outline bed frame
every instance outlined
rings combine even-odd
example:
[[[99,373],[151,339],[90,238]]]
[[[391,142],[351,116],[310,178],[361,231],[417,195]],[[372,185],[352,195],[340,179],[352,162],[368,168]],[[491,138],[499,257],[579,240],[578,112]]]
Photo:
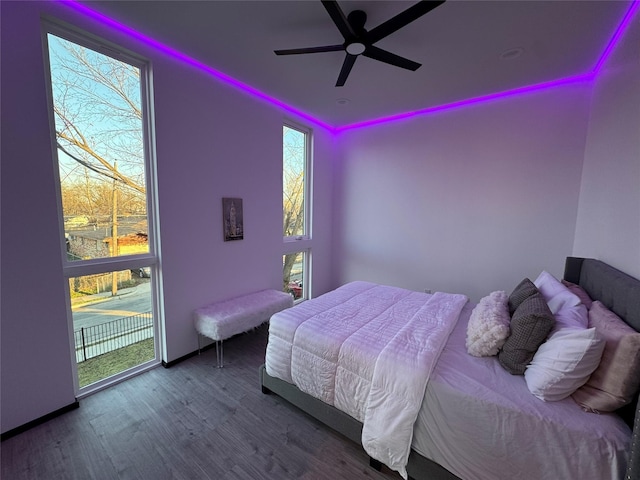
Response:
[[[564,280],[581,285],[594,300],[599,300],[636,330],[640,332],[640,281],[598,260],[575,257],[567,257],[565,265]],[[321,422],[355,442],[361,445],[362,424],[340,410],[302,392],[293,385],[268,375],[263,364],[260,368],[260,379],[263,393],[275,393]],[[617,412],[633,429],[628,466],[624,480],[640,480],[640,402],[637,396],[635,401]],[[438,464],[424,457],[412,450],[407,467],[409,477],[416,480],[460,480],[456,476]],[[380,469],[381,463],[371,458],[370,464],[373,468]]]

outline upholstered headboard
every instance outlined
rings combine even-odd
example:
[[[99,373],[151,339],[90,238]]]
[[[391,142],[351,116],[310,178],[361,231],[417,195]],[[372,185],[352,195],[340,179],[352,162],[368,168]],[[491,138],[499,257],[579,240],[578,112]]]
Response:
[[[589,295],[592,299],[600,301],[636,330],[640,332],[640,281],[598,260],[575,257],[567,257],[565,266],[564,279],[573,283],[579,284]],[[617,411],[633,429],[632,441],[628,468],[624,480],[636,480],[640,478],[640,400],[636,396],[636,401]]]
[[[578,284],[584,288],[591,298],[599,300],[636,330],[640,332],[640,281],[598,260],[575,257],[568,257],[566,261],[564,278],[568,281]]]

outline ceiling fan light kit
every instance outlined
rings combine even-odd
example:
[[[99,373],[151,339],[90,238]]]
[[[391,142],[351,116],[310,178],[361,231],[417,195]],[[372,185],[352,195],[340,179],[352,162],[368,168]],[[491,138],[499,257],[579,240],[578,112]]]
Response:
[[[367,17],[366,12],[359,10],[354,10],[346,17],[336,0],[322,0],[323,5],[344,39],[344,44],[280,50],[275,50],[275,55],[288,55],[342,51],[347,52],[342,67],[336,83],[336,87],[344,85],[358,56],[362,55],[372,59],[398,67],[413,71],[417,70],[422,65],[410,60],[374,46],[375,43],[397,31],[445,2],[445,0],[437,1],[422,0],[397,15],[368,31],[364,27]]]
[[[366,49],[366,47],[364,44],[357,42],[353,42],[355,43],[348,44],[345,49],[348,54],[355,55],[359,55],[363,53]]]

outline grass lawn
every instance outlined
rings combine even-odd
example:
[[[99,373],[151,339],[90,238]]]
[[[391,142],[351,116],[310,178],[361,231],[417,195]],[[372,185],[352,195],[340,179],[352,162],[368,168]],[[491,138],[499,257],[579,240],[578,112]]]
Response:
[[[154,358],[154,346],[153,339],[148,339],[89,359],[83,362],[78,363],[79,386],[83,387],[141,364]]]

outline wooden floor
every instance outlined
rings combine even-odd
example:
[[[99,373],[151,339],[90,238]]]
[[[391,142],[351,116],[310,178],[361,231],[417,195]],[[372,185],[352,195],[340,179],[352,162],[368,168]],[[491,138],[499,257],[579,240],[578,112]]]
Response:
[[[388,470],[379,473],[368,466],[368,458],[361,447],[329,429],[275,395],[262,395],[259,383],[258,368],[264,361],[267,327],[225,341],[225,367],[217,370],[215,348],[166,369],[159,367],[81,400],[80,408],[0,443],[1,478],[9,480],[98,479],[183,479],[187,480],[206,479],[224,480],[241,479],[375,479],[398,480],[400,476]]]

